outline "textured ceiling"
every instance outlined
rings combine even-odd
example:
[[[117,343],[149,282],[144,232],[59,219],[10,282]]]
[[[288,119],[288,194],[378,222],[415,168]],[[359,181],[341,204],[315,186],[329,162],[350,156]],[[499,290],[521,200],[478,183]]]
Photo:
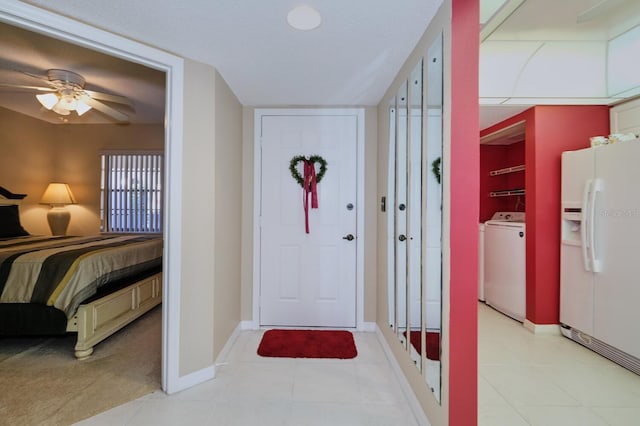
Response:
[[[188,1],[162,0],[49,0],[24,1],[125,36],[216,67],[244,105],[376,105],[431,20],[443,0],[308,0],[303,2],[316,8],[322,16],[321,27],[312,31],[297,31],[289,27],[286,21],[287,12],[300,2],[288,0],[192,0]]]
[[[286,13],[300,2],[293,0],[192,0],[181,2],[173,0],[22,0],[28,3],[191,59],[212,65],[218,69],[243,104],[251,106],[296,106],[300,105],[339,106],[377,105],[443,0],[305,0],[322,14],[322,25],[315,31],[295,31],[286,24]],[[0,36],[0,68],[8,69],[6,64],[16,63],[24,70],[42,74],[48,68],[65,68],[82,74],[87,80],[88,88],[128,96],[134,101],[135,111],[122,111],[131,115],[131,122],[162,122],[164,89],[162,74],[140,66],[57,42],[31,39],[25,35]],[[542,38],[560,40],[603,39],[640,22],[638,11],[639,0],[604,0],[605,11],[584,23],[576,24],[576,16],[602,1],[596,0],[527,0],[492,33],[487,40],[538,40]],[[532,105],[481,106],[480,123],[483,129]],[[3,91],[0,95],[0,106],[17,105],[19,100],[33,105],[33,96]],[[56,114],[36,106],[30,106],[30,115],[49,120],[61,120]],[[74,118],[74,122],[110,122],[96,113]],[[0,82],[19,77],[0,72]]]

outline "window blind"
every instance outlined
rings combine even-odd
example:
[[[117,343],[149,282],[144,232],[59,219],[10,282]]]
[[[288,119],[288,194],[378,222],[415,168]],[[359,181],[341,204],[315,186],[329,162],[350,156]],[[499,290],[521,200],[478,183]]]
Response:
[[[134,233],[162,233],[162,193],[163,171],[163,155],[158,153],[109,153],[101,155],[102,170],[101,191],[102,195],[101,210],[101,227],[103,232]]]

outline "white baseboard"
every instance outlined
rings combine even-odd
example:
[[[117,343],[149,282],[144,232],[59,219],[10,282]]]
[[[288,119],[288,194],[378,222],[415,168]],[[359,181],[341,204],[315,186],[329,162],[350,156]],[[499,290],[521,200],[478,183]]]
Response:
[[[192,387],[205,382],[214,378],[215,376],[215,366],[210,366],[178,378],[176,386],[171,393],[175,393]]]
[[[357,327],[357,331],[366,332],[376,332],[376,330],[377,326],[375,322],[363,322]]]
[[[256,321],[250,320],[246,320],[239,323],[240,330],[258,330],[261,328]],[[377,326],[375,322],[363,322],[357,326],[356,330],[362,332],[375,332]],[[295,328],[305,328],[314,329],[317,327],[292,327]],[[289,328],[283,326],[280,328]],[[347,330],[349,328],[344,328]]]
[[[215,364],[184,376],[178,378],[176,387],[170,393],[176,393],[215,378],[216,374],[216,365],[224,363],[234,343],[242,330],[242,323],[239,323],[232,333],[220,352],[217,357]]]
[[[398,379],[401,388],[407,400],[416,420],[419,425],[430,426],[430,423],[423,409],[394,356],[392,351],[377,324],[374,324],[376,336],[381,344],[394,373]]]
[[[259,329],[259,326],[257,322],[252,320],[244,320],[246,321],[241,321],[239,325],[241,330],[255,330]]]
[[[560,335],[561,333],[559,324],[537,324],[533,323],[527,319],[524,320],[523,325],[526,329],[535,334],[542,335]]]
[[[232,347],[239,335],[242,330],[242,323],[239,323],[234,330],[231,335],[226,342],[224,346],[216,358],[215,365],[217,365],[225,362]]]

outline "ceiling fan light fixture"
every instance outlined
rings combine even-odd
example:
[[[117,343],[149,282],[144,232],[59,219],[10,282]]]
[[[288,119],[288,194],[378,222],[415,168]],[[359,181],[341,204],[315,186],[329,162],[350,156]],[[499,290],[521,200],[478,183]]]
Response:
[[[77,108],[77,103],[76,99],[72,96],[62,96],[58,104],[59,107],[64,109],[68,111],[73,111]]]
[[[76,108],[75,110],[78,116],[81,116],[92,108],[92,107],[88,105],[84,102],[82,100],[78,100],[77,103]]]
[[[82,116],[87,112],[93,109],[120,123],[129,123],[129,116],[112,107],[104,102],[122,104],[134,109],[133,103],[127,97],[103,92],[84,90],[85,81],[84,77],[71,71],[60,69],[50,69],[46,71],[46,76],[39,75],[24,71],[19,71],[28,76],[43,81],[49,87],[39,86],[30,86],[0,83],[1,87],[13,87],[41,91],[35,95],[39,103],[45,108],[62,116],[69,116],[71,111],[75,111],[78,116]],[[68,122],[66,118],[61,118],[61,122]]]
[[[45,94],[41,94],[35,95],[37,99],[46,109],[51,110],[52,110],[54,106],[58,103],[59,99],[57,95],[53,93],[49,93]]]
[[[62,106],[60,102],[57,102],[51,110],[57,113],[57,114],[65,116],[70,114],[70,110],[67,109]]]
[[[74,91],[70,89],[63,89],[60,93],[59,107],[64,109],[68,111],[72,111],[76,109],[77,103],[75,96]]]

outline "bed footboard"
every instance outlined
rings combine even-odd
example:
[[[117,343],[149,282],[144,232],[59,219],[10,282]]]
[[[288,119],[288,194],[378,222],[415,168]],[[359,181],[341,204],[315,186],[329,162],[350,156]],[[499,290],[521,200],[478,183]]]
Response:
[[[75,350],[75,356],[79,359],[87,358],[92,354],[94,346],[162,302],[162,273],[158,273],[105,296],[90,303],[79,306],[76,314],[68,322],[67,331],[77,331],[78,335]]]

